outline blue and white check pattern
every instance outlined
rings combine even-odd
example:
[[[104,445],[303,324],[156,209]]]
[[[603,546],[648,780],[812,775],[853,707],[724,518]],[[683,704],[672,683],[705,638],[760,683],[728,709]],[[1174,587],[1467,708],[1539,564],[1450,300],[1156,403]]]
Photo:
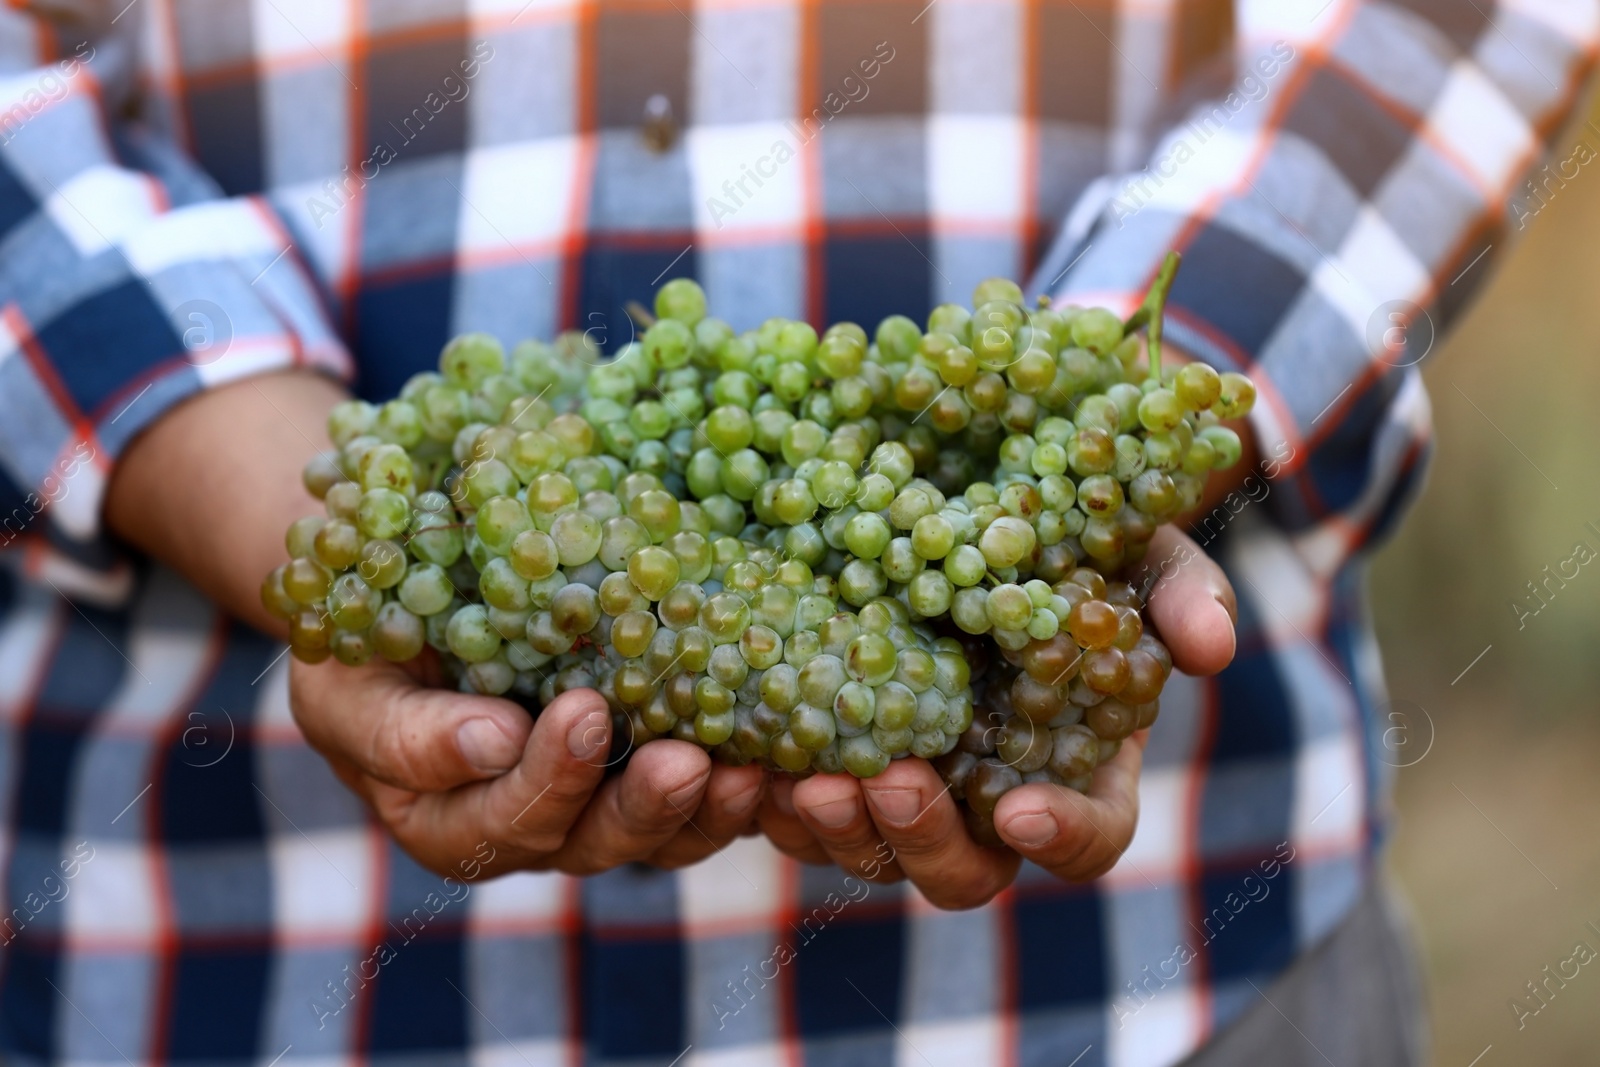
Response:
[[[1148,1],[542,0],[91,0],[74,8],[0,9],[0,822],[0,1053],[8,1063],[515,1064],[1176,1064],[1258,999],[1257,991],[1342,918],[1370,877],[1388,818],[1381,663],[1365,619],[1362,554],[1414,497],[1428,452],[1428,405],[1414,363],[1463,306],[1508,238],[1509,202],[1579,99],[1600,34],[1593,0]],[[694,274],[736,327],[774,315],[863,321],[961,298],[985,275],[1024,276],[1058,300],[1129,306],[1169,247],[1186,253],[1168,331],[1185,349],[1253,374],[1263,391],[1255,422],[1267,471],[1197,534],[1230,570],[1242,603],[1238,661],[1214,681],[1174,678],[1147,756],[1138,836],[1115,870],[1093,886],[1064,886],[1034,868],[986,908],[941,914],[904,887],[873,887],[785,860],[757,838],[675,875],[630,868],[583,880],[543,873],[440,881],[400,854],[305,744],[289,716],[281,649],[223,617],[179,577],[126,554],[97,525],[106,480],[126,442],[183,397],[224,380],[300,364],[344,377],[364,396],[388,396],[456,330],[487,329],[510,341],[578,325],[625,341],[624,301],[645,300],[663,274]]]

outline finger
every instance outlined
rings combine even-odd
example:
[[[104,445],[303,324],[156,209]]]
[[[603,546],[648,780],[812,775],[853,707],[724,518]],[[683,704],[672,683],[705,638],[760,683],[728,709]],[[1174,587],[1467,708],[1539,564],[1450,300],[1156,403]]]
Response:
[[[1172,655],[1175,667],[1190,675],[1212,675],[1230,664],[1237,646],[1234,625],[1237,618],[1237,603],[1234,591],[1224,572],[1191,538],[1171,526],[1163,526],[1152,540],[1148,566],[1158,568],[1160,576],[1152,591],[1149,606],[1150,616]]]
[[[1016,788],[1002,797],[995,811],[995,825],[1001,836],[1022,856],[1068,881],[1085,881],[1102,876],[1113,867],[1132,841],[1138,817],[1138,781],[1147,731],[1141,731],[1126,740],[1114,759],[1096,769],[1087,795],[1054,784],[1036,783]]]
[[[700,805],[686,825],[646,859],[651,865],[668,869],[685,866],[699,861],[723,848],[753,822],[756,810],[765,793],[767,776],[758,766],[741,767],[714,765]]]
[[[779,851],[799,861],[815,865],[831,864],[831,858],[800,818],[794,806],[793,792],[797,783],[793,778],[777,777],[770,782],[767,794],[757,813],[757,824],[761,833],[765,835]]]
[[[296,721],[310,744],[326,756],[349,762],[365,775],[401,789],[425,792],[444,790],[503,773],[518,763],[534,725],[528,713],[511,701],[420,686],[406,671],[390,663],[374,663],[355,669],[330,661],[313,666],[294,660],[291,669],[291,706]]]
[[[445,792],[414,793],[386,788],[373,782],[367,792],[380,816],[413,855],[442,856],[448,866],[482,842],[525,855],[541,855],[561,848],[603,779],[611,732],[611,717],[603,696],[592,690],[572,690],[561,695],[540,712],[517,765],[500,777]]]
[[[836,865],[869,881],[885,883],[899,881],[904,875],[867,811],[860,780],[848,774],[817,774],[798,783],[793,791],[793,802],[800,819]]]
[[[710,778],[711,762],[706,752],[691,743],[666,740],[642,746],[632,756],[623,774],[605,783],[579,817],[561,848],[550,856],[550,865],[575,876],[593,874],[626,863],[645,859],[683,829],[698,808]]]
[[[1014,880],[1021,860],[1008,850],[981,846],[970,837],[953,797],[933,767],[925,761],[906,759],[892,762],[883,773],[862,783],[874,825],[893,852],[901,869],[931,903],[940,908],[955,910],[975,907],[987,902]]]

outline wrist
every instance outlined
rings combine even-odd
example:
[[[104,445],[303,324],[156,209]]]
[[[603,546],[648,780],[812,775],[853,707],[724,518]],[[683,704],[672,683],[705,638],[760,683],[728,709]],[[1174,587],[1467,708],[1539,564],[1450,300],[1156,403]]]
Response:
[[[321,504],[302,487],[300,473],[306,462],[328,445],[325,428],[327,411],[346,395],[342,387],[314,372],[301,370],[249,378],[205,391],[175,407],[130,443],[113,470],[103,514],[108,528],[119,537],[177,571],[234,616],[280,638],[287,626],[266,612],[258,600],[262,575],[284,560],[283,530],[297,517],[318,511]]]

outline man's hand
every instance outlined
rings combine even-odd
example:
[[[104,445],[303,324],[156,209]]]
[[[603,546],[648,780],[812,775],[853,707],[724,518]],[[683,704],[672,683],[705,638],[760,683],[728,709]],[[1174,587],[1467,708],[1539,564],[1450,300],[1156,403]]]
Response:
[[[536,727],[525,711],[508,701],[422,687],[420,667],[374,663],[356,670],[329,661],[314,667],[293,661],[290,702],[302,731],[415,858],[437,871],[453,870],[485,840],[496,848],[495,872],[524,867],[588,873],[636,860],[669,867],[695,862],[747,826],[763,791],[760,770],[717,767],[695,745],[663,741],[641,748],[623,774],[604,780],[612,726],[602,698],[593,692],[567,694],[542,713]],[[263,609],[258,592],[263,574],[284,559],[283,532],[292,520],[321,508],[301,487],[300,469],[326,443],[326,413],[346,395],[335,383],[307,371],[255,377],[198,394],[165,414],[131,443],[114,470],[106,503],[106,522],[115,533],[186,576],[229,613],[281,639],[287,627]]]
[[[1096,769],[1088,795],[1046,783],[1027,784],[1004,795],[995,811],[995,825],[1011,850],[983,847],[971,838],[955,801],[930,763],[914,759],[895,760],[882,775],[863,781],[847,775],[817,775],[796,783],[777,781],[760,813],[761,828],[781,850],[808,862],[833,863],[859,873],[877,868],[876,881],[911,880],[932,904],[947,909],[975,908],[1011,884],[1024,857],[1068,881],[1090,880],[1107,872],[1131,843],[1137,820],[1137,786],[1146,735],[1142,730],[1123,744],[1116,758]],[[1223,571],[1189,538],[1170,525],[1158,531],[1145,565],[1162,578],[1153,587],[1148,612],[1180,670],[1192,675],[1212,675],[1226,666],[1233,657],[1236,600]],[[893,862],[880,863],[892,849]]]
[[[698,747],[679,741],[655,741],[632,753],[624,773],[606,779],[613,722],[603,699],[592,690],[568,691],[533,719],[510,701],[421,686],[409,670],[378,662],[356,670],[329,661],[312,667],[296,661],[291,668],[291,706],[304,734],[350,788],[362,796],[402,847],[423,865],[440,872],[452,870],[485,840],[496,850],[492,874],[515,869],[552,869],[583,876],[635,861],[670,868],[696,862],[728,843],[751,823],[766,780],[760,768],[715,766]]]

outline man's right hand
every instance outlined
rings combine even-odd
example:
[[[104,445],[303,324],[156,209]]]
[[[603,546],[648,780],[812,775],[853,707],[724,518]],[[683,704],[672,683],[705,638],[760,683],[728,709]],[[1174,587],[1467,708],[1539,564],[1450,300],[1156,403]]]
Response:
[[[290,674],[293,715],[310,742],[375,812],[409,854],[436,871],[454,871],[487,840],[496,850],[495,873],[526,867],[588,874],[636,860],[670,868],[696,862],[750,826],[765,785],[760,770],[717,767],[696,746],[658,741],[633,754],[626,772],[606,779],[611,723],[602,698],[593,692],[569,693],[543,712],[537,722],[510,701],[422,687],[420,671],[377,662],[356,670],[330,661],[313,667],[294,661]],[[287,627],[264,610],[258,593],[261,576],[284,559],[283,531],[293,519],[321,508],[300,486],[300,468],[326,444],[327,412],[347,394],[335,384],[309,371],[297,371],[246,379],[202,392],[165,413],[130,444],[113,471],[105,509],[111,530],[180,572],[228,612],[281,640]]]
[[[542,710],[536,721],[511,701],[422,686],[409,670],[378,661],[356,670],[330,661],[314,666],[294,661],[290,677],[291,708],[303,733],[350,788],[362,796],[399,844],[422,865],[438,872],[452,872],[485,841],[496,850],[491,875],[518,869],[556,870],[575,875],[593,874],[632,861],[670,869],[699,861],[751,827],[766,778],[758,767],[715,766],[698,747],[679,741],[656,740],[632,753],[623,773],[606,778],[613,722],[602,697],[592,690],[568,691]]]

